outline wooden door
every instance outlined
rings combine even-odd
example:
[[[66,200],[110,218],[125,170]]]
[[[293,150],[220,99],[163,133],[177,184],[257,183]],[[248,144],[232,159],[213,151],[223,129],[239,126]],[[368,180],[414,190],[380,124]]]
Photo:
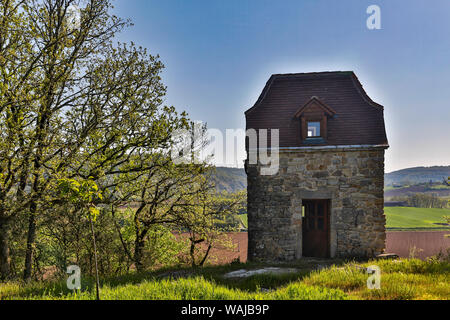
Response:
[[[325,258],[329,257],[329,215],[329,200],[303,200],[303,215],[304,213],[303,222],[303,233],[302,237],[303,241],[303,251],[302,255],[306,257],[316,257]]]

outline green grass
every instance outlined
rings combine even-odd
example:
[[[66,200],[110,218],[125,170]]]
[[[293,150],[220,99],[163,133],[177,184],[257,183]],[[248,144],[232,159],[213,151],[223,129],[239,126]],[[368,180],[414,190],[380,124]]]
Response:
[[[388,191],[401,189],[411,187],[408,185],[404,185],[403,187],[403,185],[398,187],[390,186],[385,186],[384,189],[385,192]]]
[[[434,185],[430,187],[430,189],[437,190],[449,190],[450,188],[450,186],[445,185],[441,184],[442,185]]]
[[[246,214],[243,214],[239,215],[239,217],[240,218],[242,222],[246,229],[247,227],[248,229],[248,215]]]
[[[314,272],[302,282],[308,285],[339,289],[347,293],[351,299],[382,300],[446,300],[450,299],[450,264],[447,262],[441,262],[434,260],[425,261],[414,259],[402,259],[400,260],[384,260],[372,261],[358,265],[365,267],[372,265],[377,265],[381,270],[381,288],[378,290],[371,290],[367,288],[367,275],[359,268],[354,264],[348,264],[343,267],[334,267],[321,271]]]
[[[262,264],[238,264],[197,269],[186,268],[175,270],[161,270],[156,272],[116,276],[103,280],[101,287],[101,298],[105,300],[245,300],[279,299],[284,300],[324,300],[369,299],[373,300],[450,299],[450,263],[434,260],[423,261],[414,259],[402,259],[397,261],[386,260],[372,261],[365,263],[345,263],[338,261],[333,265],[321,270],[312,270],[318,261],[309,263],[301,261],[285,266],[295,267],[299,269],[298,273],[277,275],[273,274],[259,275],[244,279],[227,279],[223,277],[225,273],[242,268],[251,269],[262,267]],[[47,299],[64,300],[95,300],[94,282],[89,279],[83,279],[81,292],[73,293],[66,288],[64,282],[22,284],[18,283],[0,284],[0,300],[20,299],[43,300]],[[363,268],[376,264],[381,268],[381,290],[368,290],[366,284],[368,276]]]
[[[447,222],[443,218],[444,215],[450,216],[450,209],[421,208],[407,207],[385,207],[385,212],[387,224],[386,225],[387,228],[405,229],[450,229],[450,228],[439,224]]]
[[[349,298],[341,289],[323,288],[316,286],[308,286],[299,282],[293,282],[277,290],[262,292],[258,289],[253,291],[242,290],[219,284],[212,280],[207,280],[201,276],[196,276],[187,278],[171,279],[159,279],[155,278],[145,279],[137,284],[130,284],[118,285],[104,284],[101,288],[101,300],[342,300]],[[12,300],[95,300],[95,292],[92,287],[81,292],[70,293],[59,284],[47,285],[46,289],[41,285],[29,285],[22,287],[17,284],[10,284],[0,285],[0,299]]]

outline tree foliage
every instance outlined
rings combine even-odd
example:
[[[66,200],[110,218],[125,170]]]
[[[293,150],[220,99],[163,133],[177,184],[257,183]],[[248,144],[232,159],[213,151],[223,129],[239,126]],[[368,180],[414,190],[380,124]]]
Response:
[[[236,217],[238,213],[242,210],[245,205],[245,193],[243,192],[232,194],[225,192],[219,193],[209,190],[206,192],[198,193],[190,199],[192,203],[186,215],[184,214],[179,224],[183,229],[189,233],[191,266],[203,266],[212,248],[217,247],[232,249],[233,245],[226,233],[238,231],[240,224]],[[205,246],[207,250],[199,250],[199,245]]]
[[[227,229],[223,226],[233,224],[232,212],[241,204],[242,196],[216,195],[210,182],[211,167],[204,162],[181,163],[172,158],[175,141],[179,130],[204,134],[205,127],[198,128],[188,119],[187,114],[164,104],[166,89],[161,80],[161,73],[164,67],[158,56],[132,43],[115,43],[114,36],[132,24],[111,14],[112,3],[108,0],[0,0],[0,278],[15,276],[22,271],[24,279],[47,277],[50,267],[62,274],[69,263],[75,263],[91,274],[95,271],[102,275],[117,272],[126,272],[133,266],[140,270],[163,263],[178,264],[187,246],[174,235],[174,230],[189,232],[191,249],[202,242],[210,247],[219,242],[219,235]],[[74,12],[79,14],[79,23],[73,24]],[[198,264],[205,263],[206,256]]]

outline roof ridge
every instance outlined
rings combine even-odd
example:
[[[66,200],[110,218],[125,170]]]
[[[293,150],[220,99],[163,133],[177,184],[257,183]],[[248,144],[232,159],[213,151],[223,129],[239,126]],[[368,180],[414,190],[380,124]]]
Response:
[[[272,77],[282,77],[301,76],[311,76],[318,75],[318,76],[322,75],[339,74],[346,75],[350,75],[354,74],[354,71],[321,71],[319,72],[313,72],[293,73],[288,73],[272,74]]]
[[[321,71],[319,72],[314,72],[294,73],[276,74],[272,74],[267,81],[265,86],[264,86],[263,90],[257,100],[253,106],[243,113],[247,114],[251,113],[260,103],[264,99],[266,95],[269,91],[275,79],[280,78],[296,77],[307,76],[313,76],[338,75],[345,75],[356,76],[354,71]]]
[[[372,98],[368,95],[359,79],[356,75],[357,74],[353,74],[352,81],[355,88],[363,99],[364,100],[370,105],[374,107],[379,109],[384,110],[384,106],[372,100]]]

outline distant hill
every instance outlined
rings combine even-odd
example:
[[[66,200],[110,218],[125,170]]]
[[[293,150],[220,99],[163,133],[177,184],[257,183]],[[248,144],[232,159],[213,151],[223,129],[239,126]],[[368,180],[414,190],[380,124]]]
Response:
[[[435,184],[422,183],[418,184],[409,185],[394,187],[389,186],[385,187],[385,191],[384,193],[385,199],[393,197],[401,197],[410,196],[419,193],[433,194],[439,197],[443,197],[447,198],[450,197],[450,187],[442,184],[434,183]]]
[[[450,177],[450,166],[435,166],[431,167],[417,167],[404,169],[385,174],[385,186],[402,185],[408,185],[410,186],[431,181],[436,182],[442,182],[444,178]],[[242,168],[237,168],[217,167],[216,173],[213,178],[213,180],[216,184],[216,188],[220,191],[227,190],[225,191],[234,192],[246,189],[247,185],[247,180],[245,170]],[[411,190],[411,192],[425,192],[422,190]]]
[[[419,167],[409,168],[385,174],[385,185],[392,185],[396,184],[403,185],[412,185],[431,181],[436,182],[442,182],[444,178],[450,177],[450,166],[434,166],[432,167]]]
[[[246,189],[247,185],[247,178],[244,168],[216,167],[216,172],[213,177],[213,181],[215,182],[217,191],[221,191],[236,192]]]

